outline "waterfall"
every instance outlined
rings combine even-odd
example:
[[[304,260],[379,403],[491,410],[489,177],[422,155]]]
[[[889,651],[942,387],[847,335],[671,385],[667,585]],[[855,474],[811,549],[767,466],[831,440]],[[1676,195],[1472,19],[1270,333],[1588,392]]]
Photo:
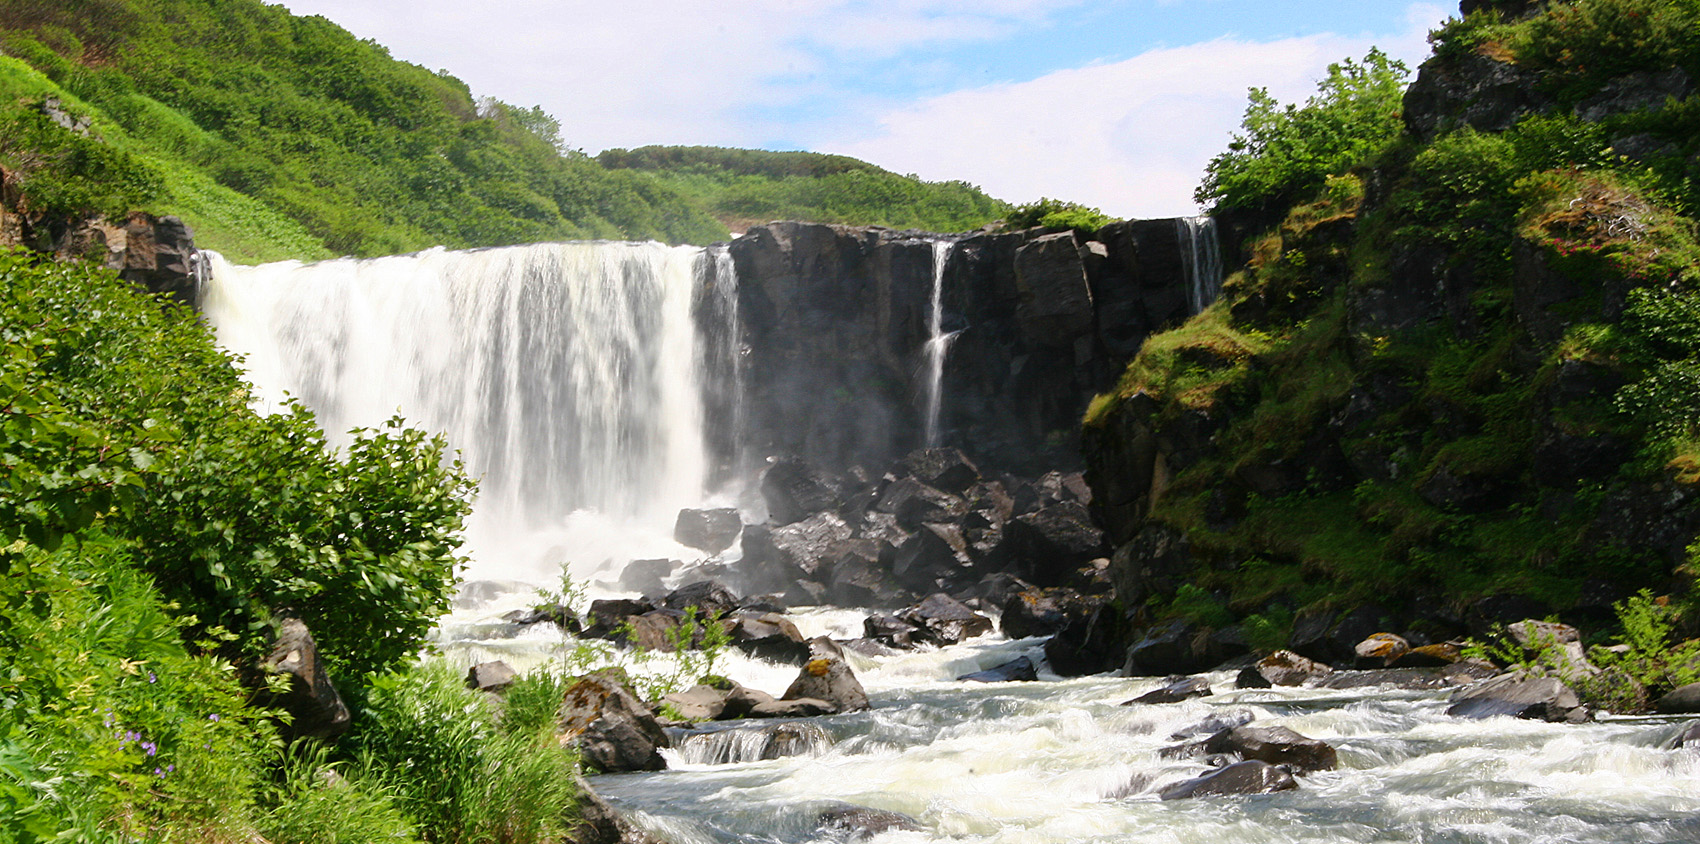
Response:
[[[925,441],[928,448],[940,445],[940,421],[942,409],[942,386],[944,366],[950,343],[959,332],[943,332],[943,288],[944,272],[954,245],[952,241],[934,241],[932,245],[933,253],[933,271],[928,322],[929,337],[924,348],[927,369],[925,401]]]
[[[1220,293],[1223,275],[1217,226],[1214,217],[1205,216],[1176,218],[1177,239],[1189,287],[1189,303],[1193,314],[1197,314],[1213,302]]]
[[[731,488],[745,480],[752,463],[743,437],[746,410],[743,360],[746,356],[740,319],[736,272],[730,249],[723,243],[703,251],[698,257],[696,295],[694,314],[699,333],[698,364],[705,415],[704,435],[710,460],[708,483],[710,490],[726,490],[735,498],[738,490]]]
[[[201,304],[222,345],[243,357],[261,410],[276,410],[291,396],[313,410],[334,444],[346,442],[350,428],[376,426],[395,415],[445,436],[481,484],[467,535],[475,575],[551,583],[563,565],[623,564],[639,540],[668,545],[677,510],[700,503],[707,465],[701,369],[692,299],[705,265],[699,249],[635,243],[563,243],[459,252],[435,249],[407,256],[239,267],[215,257]]]

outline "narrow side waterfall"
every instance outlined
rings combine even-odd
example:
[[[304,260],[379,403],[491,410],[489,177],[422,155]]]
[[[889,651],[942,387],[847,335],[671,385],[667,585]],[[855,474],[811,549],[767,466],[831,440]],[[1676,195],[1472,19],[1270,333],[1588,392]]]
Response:
[[[704,434],[711,464],[707,480],[709,491],[739,492],[730,488],[748,477],[752,461],[742,436],[747,410],[743,362],[746,355],[742,333],[735,266],[728,246],[718,244],[700,253],[697,259],[694,312],[699,337],[697,363],[705,417]]]
[[[349,428],[376,426],[395,415],[445,436],[481,483],[467,537],[475,568],[468,575],[552,583],[564,563],[580,569],[619,559],[639,539],[668,544],[676,511],[701,501],[707,463],[701,369],[692,296],[705,265],[701,250],[640,243],[565,243],[459,252],[436,249],[409,256],[239,267],[215,258],[201,306],[223,345],[244,357],[262,409],[275,410],[290,396],[314,410],[334,442],[346,442]]]
[[[958,332],[943,332],[943,286],[945,269],[954,246],[952,241],[934,241],[932,245],[933,253],[933,272],[928,323],[929,338],[925,343],[926,373],[925,440],[927,447],[940,445],[940,422],[942,410],[942,386],[944,367],[950,343]]]
[[[1189,302],[1193,315],[1201,312],[1220,294],[1223,276],[1217,225],[1215,219],[1207,215],[1176,219],[1177,237],[1189,287]]]

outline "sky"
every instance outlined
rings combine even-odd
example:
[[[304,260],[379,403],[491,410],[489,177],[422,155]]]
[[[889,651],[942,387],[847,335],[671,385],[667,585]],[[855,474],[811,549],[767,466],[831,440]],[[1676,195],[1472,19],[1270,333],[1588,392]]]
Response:
[[[1426,33],[1458,10],[1455,3],[1388,0],[632,0],[628,3],[578,0],[281,0],[297,15],[322,15],[404,59],[466,80],[476,96],[491,96],[519,107],[539,106],[560,120],[567,145],[590,152],[655,144],[797,149],[849,155],[931,181],[964,180],[1015,204],[1048,197],[1078,202],[1120,217],[1145,218],[1197,214],[1192,194],[1210,158],[1225,148],[1244,111],[1248,88],[1261,86],[1285,103],[1308,98],[1332,61],[1361,57],[1372,45],[1415,68],[1427,54]]]

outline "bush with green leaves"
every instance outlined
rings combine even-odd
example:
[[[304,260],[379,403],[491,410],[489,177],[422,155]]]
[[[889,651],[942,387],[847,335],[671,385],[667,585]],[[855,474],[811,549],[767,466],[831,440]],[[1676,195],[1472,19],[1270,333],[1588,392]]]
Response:
[[[1005,216],[1003,227],[1012,231],[1040,226],[1050,228],[1065,228],[1086,231],[1094,231],[1116,220],[1098,209],[1071,202],[1048,198],[1042,199],[1016,207]]]
[[[1282,105],[1264,89],[1254,88],[1239,132],[1234,134],[1227,151],[1212,159],[1194,198],[1219,209],[1249,208],[1297,201],[1321,188],[1326,178],[1368,161],[1399,137],[1403,129],[1401,110],[1407,66],[1374,48],[1359,62],[1350,59],[1329,66],[1328,74],[1318,85],[1318,92],[1302,105]]]

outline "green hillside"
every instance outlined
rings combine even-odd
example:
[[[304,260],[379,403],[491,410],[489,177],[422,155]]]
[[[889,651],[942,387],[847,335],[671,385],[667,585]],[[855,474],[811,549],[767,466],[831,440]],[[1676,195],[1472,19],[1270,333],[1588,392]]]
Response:
[[[536,108],[525,109],[475,95],[455,77],[395,60],[379,45],[359,40],[324,18],[292,16],[284,7],[248,0],[14,0],[0,9],[0,160],[34,212],[47,217],[138,208],[185,217],[202,243],[240,261],[397,253],[433,246],[472,247],[567,239],[617,238],[704,244],[727,237],[727,221],[801,218],[842,223],[971,228],[1001,217],[1004,205],[961,183],[927,184],[848,159],[821,156],[831,167],[741,168],[727,160],[790,161],[795,155],[732,150],[685,156],[669,167],[633,154],[604,156],[607,166],[571,147],[572,129]],[[87,119],[86,136],[61,124]]]
[[[901,176],[850,157],[803,152],[776,152],[708,147],[649,146],[631,150],[607,150],[596,159],[607,168],[642,171],[706,210],[731,229],[740,230],[748,225],[779,219],[948,231],[973,230],[1007,215],[1009,206],[984,194],[977,187],[961,181],[925,182],[911,176]]]

